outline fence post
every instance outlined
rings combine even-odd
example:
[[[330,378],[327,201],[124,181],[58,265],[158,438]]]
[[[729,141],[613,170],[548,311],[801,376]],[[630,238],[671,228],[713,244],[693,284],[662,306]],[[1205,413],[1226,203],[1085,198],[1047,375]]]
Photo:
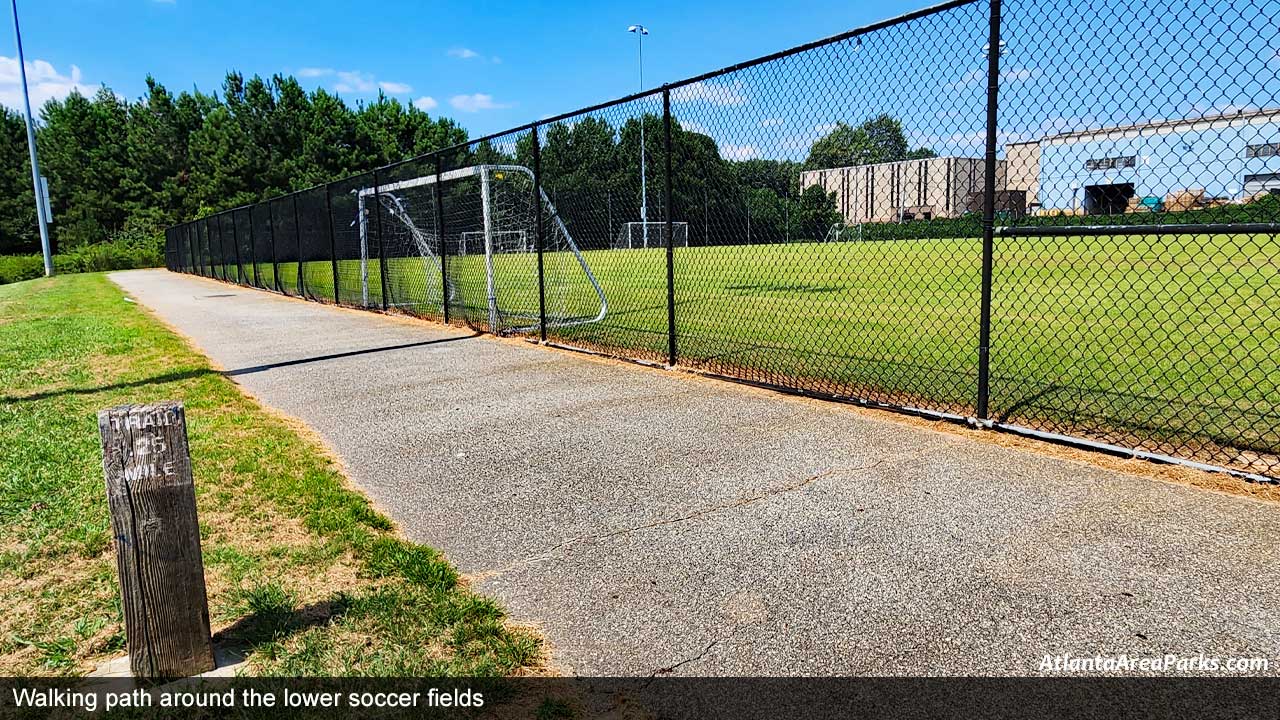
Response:
[[[666,246],[668,352],[668,365],[675,366],[677,361],[677,347],[674,296],[674,273],[672,191],[673,178],[672,169],[672,122],[670,108],[670,89],[664,84],[663,91],[664,140],[665,205],[664,209],[667,239]]]
[[[295,235],[298,259],[297,280],[298,296],[306,298],[303,256],[303,247],[301,227],[297,199],[299,193],[294,193],[292,197],[292,201],[295,224]]]
[[[380,208],[380,181],[376,168],[373,172],[374,188],[374,211],[376,219],[376,229],[378,249],[381,304],[384,312],[388,309],[388,288],[385,249],[383,240],[382,223]]]
[[[215,669],[215,659],[212,645],[196,503],[183,404],[176,402],[164,402],[152,405],[124,405],[98,412],[109,513],[115,542],[122,605],[131,669],[135,676],[149,678],[186,677]]]
[[[248,220],[248,232],[250,247],[250,260],[252,268],[252,283],[253,287],[261,287],[260,277],[258,267],[256,247],[256,241],[253,218],[252,214],[254,206],[250,205],[247,210]]]
[[[440,250],[439,254],[441,271],[442,295],[442,307],[443,323],[448,324],[450,320],[449,313],[449,300],[447,266],[447,243],[445,238],[444,213],[442,185],[442,162],[441,155],[437,154],[435,159],[436,179],[434,190],[436,209],[435,216],[436,232],[440,245]]]
[[[976,409],[977,419],[986,421],[989,417],[989,399],[990,347],[996,177],[996,168],[1001,14],[1001,0],[990,0],[990,20],[988,45],[986,143],[983,209],[982,225],[983,231],[982,266],[978,382]]]
[[[232,225],[233,248],[234,247],[237,269],[237,284],[241,285],[245,284],[245,278],[238,237],[238,231],[235,220],[235,210],[231,210],[229,213]]]
[[[274,214],[272,206],[272,201],[268,200],[266,203],[269,223],[268,228],[270,236],[272,260],[273,272],[273,286],[276,292],[284,293],[280,282],[279,266],[274,225]]]
[[[541,198],[541,179],[539,126],[535,123],[532,128],[532,154],[534,179],[533,200],[537,209],[536,220],[537,263],[538,283],[539,321],[540,341],[545,343],[547,339],[545,289],[544,258],[545,239],[544,234],[544,210]]]
[[[331,260],[334,290],[334,300],[335,304],[341,304],[339,280],[339,272],[336,245],[336,234],[334,231],[332,205],[331,202],[331,188],[330,184],[325,184],[325,207],[330,245]]]

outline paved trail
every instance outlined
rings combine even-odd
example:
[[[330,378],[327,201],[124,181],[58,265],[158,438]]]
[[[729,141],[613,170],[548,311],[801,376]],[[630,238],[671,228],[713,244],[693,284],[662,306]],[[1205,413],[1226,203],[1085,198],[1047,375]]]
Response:
[[[163,271],[114,273],[113,280],[192,339],[254,396],[314,427],[341,455],[354,479],[418,541],[438,547],[519,619],[543,627],[561,669],[582,674],[1033,674],[1045,654],[1264,655],[1280,670],[1280,506],[1171,485],[883,419],[840,405],[806,400],[435,327],[311,304]]]

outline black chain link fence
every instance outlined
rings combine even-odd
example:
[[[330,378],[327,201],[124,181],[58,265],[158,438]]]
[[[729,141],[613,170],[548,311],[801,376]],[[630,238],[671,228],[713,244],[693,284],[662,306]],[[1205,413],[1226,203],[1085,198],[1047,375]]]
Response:
[[[1014,0],[949,3],[637,95],[529,125],[329,184],[169,228],[165,252],[170,269],[342,305],[400,312],[556,344],[1154,458],[1207,465],[1266,481],[1280,472],[1280,3],[1236,0],[1097,1],[1086,6]]]

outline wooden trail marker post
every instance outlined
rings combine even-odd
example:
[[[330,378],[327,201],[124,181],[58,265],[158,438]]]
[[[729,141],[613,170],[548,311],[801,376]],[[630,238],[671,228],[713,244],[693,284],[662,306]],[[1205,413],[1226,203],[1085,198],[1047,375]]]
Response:
[[[194,491],[183,405],[175,401],[151,405],[127,405],[100,411],[98,417],[108,500],[116,551],[131,669],[136,677],[160,678],[193,676],[215,668]]]

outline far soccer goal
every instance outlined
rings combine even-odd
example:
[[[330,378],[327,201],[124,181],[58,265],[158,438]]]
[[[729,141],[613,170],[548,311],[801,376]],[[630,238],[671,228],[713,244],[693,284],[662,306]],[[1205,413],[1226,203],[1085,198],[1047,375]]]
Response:
[[[661,248],[667,246],[667,223],[663,221],[637,221],[624,223],[613,243],[613,249],[632,249]],[[688,247],[688,222],[671,222],[672,247]]]
[[[496,253],[528,253],[537,251],[530,235],[526,230],[507,230],[503,231],[491,231],[489,235],[492,245],[492,251]],[[460,243],[456,254],[463,255],[485,253],[485,231],[467,231],[460,234]]]
[[[365,305],[370,305],[370,267],[377,280],[379,253],[370,251],[370,233],[376,231],[383,240],[387,305],[419,303],[398,303],[397,288],[403,286],[418,296],[425,280],[429,304],[448,305],[451,316],[486,324],[493,334],[536,331],[541,324],[544,299],[546,327],[565,327],[601,321],[607,313],[605,294],[554,205],[543,190],[535,194],[534,172],[522,165],[475,165],[357,190],[362,286]],[[373,227],[366,206],[374,206],[374,197],[383,212]],[[540,218],[543,235],[543,256],[540,263],[537,242]],[[444,242],[436,234],[436,228],[443,228]],[[414,211],[409,211],[409,198],[415,198]],[[399,237],[411,240],[391,245]]]
[[[833,223],[824,238],[824,242],[859,241],[863,239],[861,222],[851,226],[847,226],[843,223]]]

